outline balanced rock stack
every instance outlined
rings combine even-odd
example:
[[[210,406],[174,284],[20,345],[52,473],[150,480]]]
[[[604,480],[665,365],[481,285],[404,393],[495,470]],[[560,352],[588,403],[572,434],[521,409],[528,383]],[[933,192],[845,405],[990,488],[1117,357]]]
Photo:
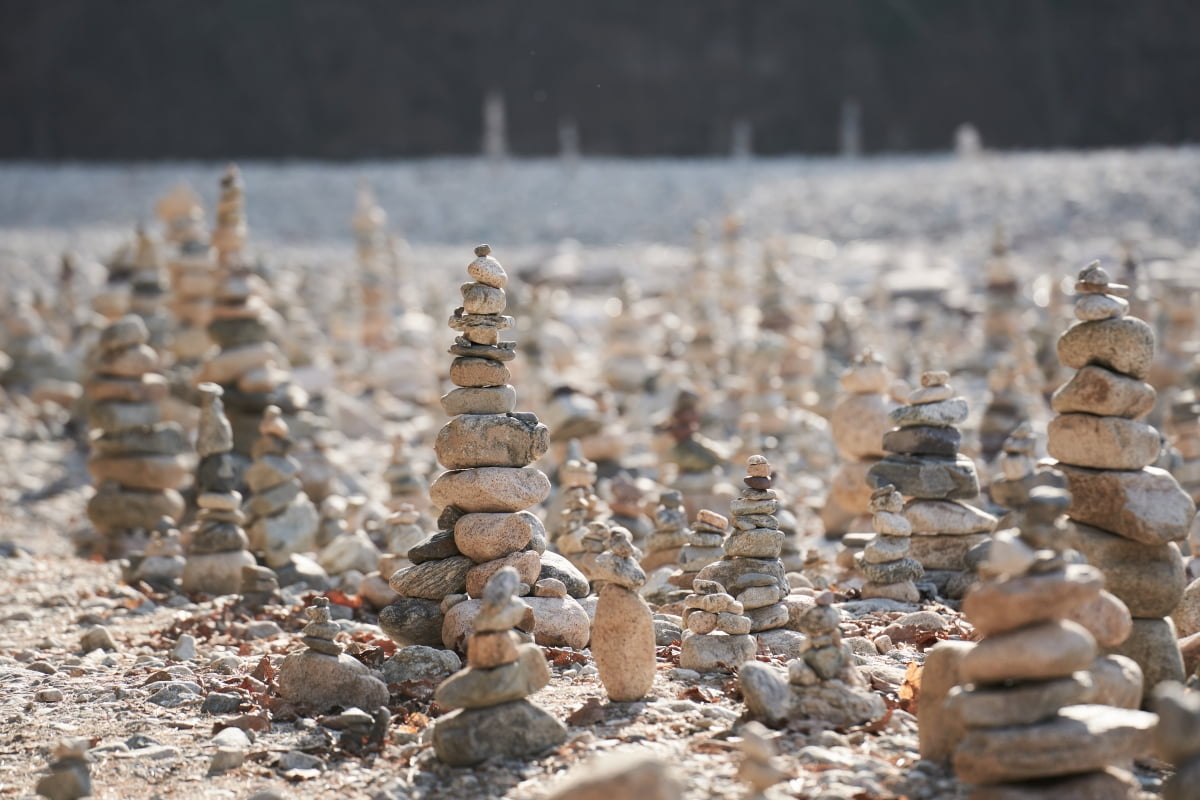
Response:
[[[998,460],[1001,474],[993,478],[989,486],[989,493],[994,504],[1007,509],[1019,509],[1029,502],[1030,492],[1038,486],[1047,486],[1055,488],[1066,488],[1065,478],[1061,472],[1048,463],[1038,464],[1036,456],[1037,438],[1030,423],[1021,423],[1005,441]]]
[[[394,574],[389,584],[402,597],[382,612],[380,621],[388,635],[402,643],[429,644],[430,627],[443,619],[442,599],[464,593],[475,599],[453,607],[454,622],[447,615],[444,642],[449,648],[469,626],[489,578],[504,566],[512,566],[520,576],[521,594],[528,594],[539,579],[546,542],[544,525],[529,509],[547,499],[551,486],[545,473],[529,465],[545,453],[549,445],[549,430],[531,413],[515,412],[516,395],[506,363],[515,357],[515,343],[498,339],[501,331],[513,327],[513,317],[504,316],[506,274],[487,244],[478,246],[468,272],[474,280],[461,286],[464,304],[453,313],[448,325],[461,334],[452,345],[451,381],[458,387],[442,397],[443,410],[454,417],[439,431],[434,445],[439,460],[446,469],[430,486],[431,501],[442,510],[438,523],[441,531],[408,553],[413,565]],[[536,617],[584,614],[583,609],[572,598],[538,597],[532,599]],[[558,644],[551,625],[536,634],[545,644]],[[572,646],[583,647],[588,637],[585,624],[577,637]]]
[[[596,519],[599,501],[593,491],[596,478],[596,465],[583,456],[578,439],[572,439],[568,445],[568,458],[559,469],[559,479],[562,489],[562,501],[559,522],[554,531],[551,540],[558,552],[574,562],[576,556],[583,551],[583,540],[587,530],[588,523]]]
[[[210,320],[213,297],[217,287],[214,256],[205,230],[204,213],[198,199],[192,191],[185,187],[180,191],[172,192],[159,203],[159,215],[168,223],[168,240],[178,246],[167,258],[171,294],[170,309],[176,322],[171,345],[176,367],[194,370],[202,361],[213,344],[206,329]]]
[[[428,505],[428,484],[424,477],[424,461],[418,457],[405,435],[397,435],[392,441],[392,454],[382,476],[389,487],[389,507],[397,511],[406,505],[419,511],[423,520]]]
[[[249,541],[242,527],[245,517],[241,510],[241,495],[234,489],[237,485],[235,460],[232,454],[233,440],[231,427],[224,414],[220,386],[209,382],[198,385],[201,401],[196,449],[200,459],[195,478],[196,501],[199,511],[196,524],[190,532],[187,561],[181,577],[183,592],[201,592],[213,595],[235,594],[242,588],[243,567],[257,567],[256,561],[247,549]]]
[[[1193,389],[1180,394],[1171,405],[1165,427],[1171,443],[1179,455],[1179,464],[1171,471],[1181,486],[1195,501],[1200,499],[1200,398]]]
[[[693,586],[694,593],[687,596],[684,602],[683,622],[686,628],[682,636],[679,666],[702,673],[731,672],[744,662],[754,658],[757,648],[755,639],[751,634],[751,619],[744,614],[742,604],[725,591],[725,587],[715,581],[696,579]]]
[[[34,393],[46,381],[62,381],[75,380],[77,375],[64,355],[57,340],[45,330],[44,320],[26,299],[16,302],[6,310],[4,322],[4,353],[8,358],[7,369],[0,363],[0,387]]]
[[[966,731],[958,740],[951,759],[959,780],[976,786],[970,798],[1016,797],[1029,798],[1135,798],[1137,783],[1121,768],[1149,752],[1156,716],[1141,711],[1096,704],[1107,700],[1104,673],[1091,671],[1097,664],[1097,642],[1091,630],[1071,619],[1089,619],[1086,609],[1102,597],[1103,576],[1095,567],[1071,562],[1053,548],[1062,547],[1063,524],[1059,517],[1070,501],[1063,490],[1038,486],[1023,512],[1019,537],[1005,531],[993,542],[986,570],[996,578],[974,586],[964,599],[962,610],[982,640],[965,651],[958,662],[959,687],[951,691],[945,703]]]
[[[874,464],[885,455],[879,444],[891,425],[887,414],[896,407],[887,394],[892,378],[889,370],[869,349],[857,357],[841,378],[841,385],[845,393],[834,408],[830,420],[834,443],[842,462],[832,478],[828,498],[822,515],[827,534],[841,534],[851,529],[853,520],[863,514],[869,502],[870,488],[867,482],[867,473]]]
[[[693,515],[705,507],[723,506],[732,490],[723,482],[721,473],[727,462],[727,457],[720,446],[700,433],[702,418],[699,393],[684,388],[678,394],[669,417],[664,426],[673,442],[667,457],[678,469],[672,486],[681,492],[688,513]],[[697,347],[697,340],[693,338],[692,347]],[[698,361],[694,363],[713,363]]]
[[[707,509],[700,509],[689,530],[685,532],[687,543],[679,552],[679,570],[668,578],[668,583],[679,588],[691,590],[695,578],[703,568],[725,556],[724,545],[729,526],[728,520],[723,516]]]
[[[641,550],[646,550],[647,540],[654,528],[643,506],[645,492],[637,480],[631,477],[626,472],[620,472],[608,482],[610,523],[626,528],[630,532],[634,546]]]
[[[982,459],[989,464],[1000,453],[1007,438],[1018,426],[1030,419],[1030,399],[1020,384],[1020,374],[1015,364],[1007,360],[992,368],[988,375],[989,399],[983,410],[979,431]]]
[[[652,612],[638,592],[646,579],[645,573],[638,564],[629,532],[621,527],[610,531],[610,550],[597,558],[592,569],[592,581],[598,588],[598,597],[592,626],[591,649],[602,682],[610,699],[615,702],[632,702],[645,696],[651,687],[656,670],[655,630]]]
[[[302,640],[308,649],[289,654],[280,666],[278,683],[280,695],[289,703],[309,712],[325,712],[336,706],[347,708],[355,707],[369,713],[387,704],[389,697],[387,686],[363,663],[343,653],[342,646],[334,640],[340,629],[332,620],[329,598],[317,597],[305,612],[310,622],[304,627]]]
[[[148,332],[148,344],[161,354],[167,351],[171,340],[174,323],[169,313],[163,307],[163,298],[167,290],[157,244],[144,229],[139,228],[137,234],[135,268],[131,276],[131,292],[129,306],[130,313],[137,315],[145,322]]]
[[[765,663],[754,661],[741,665],[739,682],[750,716],[773,726],[779,726],[791,719],[817,719],[835,727],[846,727],[863,724],[882,717],[887,710],[881,697],[868,689],[855,667],[853,654],[842,638],[839,627],[840,615],[829,592],[822,592],[816,598],[816,603],[801,614],[798,626],[808,638],[800,656],[789,663],[786,676],[778,669]]]
[[[186,563],[180,532],[169,517],[163,517],[152,533],[139,560],[133,570],[133,578],[161,591],[173,591],[179,588],[179,581]]]
[[[514,758],[526,756],[563,743],[567,734],[564,724],[525,698],[550,683],[550,671],[540,646],[525,642],[514,629],[535,612],[516,594],[523,582],[515,567],[504,566],[491,576],[483,592],[467,648],[467,667],[447,678],[436,690],[435,699],[442,708],[459,709],[438,719],[433,730],[433,744],[438,759],[454,766],[470,766],[491,757]]]
[[[688,544],[687,521],[687,514],[683,506],[683,495],[679,490],[664,490],[659,497],[659,502],[655,515],[655,530],[647,539],[647,552],[641,561],[642,568],[648,572],[663,566],[678,565],[684,546]]]
[[[292,555],[315,550],[320,519],[316,507],[303,491],[298,476],[300,465],[290,454],[293,444],[289,436],[289,429],[278,406],[269,406],[265,409],[259,428],[259,437],[252,449],[253,463],[245,470],[244,479],[250,492],[243,508],[248,520],[247,529],[252,551],[261,554],[268,567],[278,568],[288,563]]]
[[[1134,619],[1133,632],[1114,652],[1130,656],[1143,668],[1147,694],[1162,680],[1184,680],[1183,663],[1170,614],[1179,603],[1187,581],[1177,542],[1188,536],[1196,505],[1167,471],[1149,466],[1159,457],[1160,439],[1156,428],[1136,420],[1153,410],[1156,393],[1145,381],[1154,358],[1154,333],[1144,321],[1127,316],[1127,287],[1110,283],[1108,274],[1095,262],[1082,270],[1077,281],[1075,313],[1079,320],[1058,339],[1057,352],[1062,364],[1078,372],[1053,394],[1052,407],[1059,415],[1049,424],[1047,450],[1066,477],[1072,500],[1068,515],[1075,523],[1072,545],[1105,574],[1108,589],[1126,603]]]
[[[184,502],[177,490],[187,479],[186,438],[179,424],[160,421],[160,403],[167,395],[167,382],[157,371],[159,356],[149,345],[146,325],[138,316],[128,315],[107,326],[100,337],[94,372],[86,384],[91,453],[87,468],[99,488],[86,507],[89,518],[102,538],[100,550],[112,557],[141,549],[150,532],[164,516],[176,521],[183,516]]]
[[[911,394],[908,405],[894,409],[889,416],[895,427],[883,436],[883,448],[890,454],[869,469],[868,480],[875,489],[889,484],[910,499],[903,512],[912,529],[909,545],[909,556],[919,562],[933,582],[941,588],[969,566],[965,556],[970,549],[985,540],[996,524],[995,517],[962,501],[979,495],[979,484],[973,460],[958,453],[961,435],[957,427],[967,419],[968,407],[965,399],[955,395],[946,372],[925,372],[921,378],[921,387]]]
[[[885,598],[907,603],[916,603],[921,598],[914,582],[924,576],[922,564],[909,556],[909,540],[912,534],[911,525],[903,515],[903,499],[891,484],[875,489],[871,497],[869,507],[873,515],[874,536],[856,557],[858,567],[868,579],[861,592],[863,598]]]
[[[273,312],[260,294],[252,266],[243,253],[247,237],[243,190],[239,171],[232,164],[221,179],[221,195],[217,209],[217,224],[212,240],[218,254],[218,283],[207,332],[220,351],[201,366],[195,377],[196,382],[210,381],[222,386],[234,435],[235,451],[240,455],[248,455],[257,436],[257,428],[266,406],[278,405],[286,415],[294,415],[308,402],[304,392],[297,386],[290,384],[286,358],[272,339],[271,320]]]

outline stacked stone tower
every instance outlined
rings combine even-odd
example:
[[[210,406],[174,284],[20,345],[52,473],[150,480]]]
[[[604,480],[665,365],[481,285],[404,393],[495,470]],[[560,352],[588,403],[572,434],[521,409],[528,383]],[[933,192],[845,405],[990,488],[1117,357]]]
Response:
[[[1057,348],[1061,363],[1078,371],[1051,399],[1058,416],[1049,424],[1047,450],[1067,479],[1072,498],[1068,514],[1075,523],[1073,545],[1105,573],[1108,589],[1127,603],[1134,620],[1132,635],[1113,651],[1133,658],[1143,669],[1147,694],[1162,680],[1184,680],[1183,664],[1172,621],[1167,617],[1179,602],[1187,582],[1177,542],[1187,537],[1196,505],[1167,471],[1149,466],[1159,457],[1160,439],[1157,429],[1137,420],[1153,409],[1156,393],[1146,381],[1154,359],[1154,333],[1144,321],[1127,315],[1126,287],[1112,283],[1097,261],[1081,270],[1076,286],[1076,323],[1059,338]]]
[[[203,360],[213,345],[206,328],[210,321],[213,297],[217,287],[214,254],[208,240],[203,209],[194,193],[188,190],[167,195],[159,205],[159,214],[167,226],[167,241],[175,246],[166,259],[171,293],[170,308],[175,320],[171,349],[175,359],[174,369],[192,373]]]
[[[100,536],[99,551],[113,557],[139,550],[162,517],[177,521],[183,516],[184,502],[177,489],[186,481],[188,462],[183,453],[189,448],[182,429],[175,423],[161,422],[160,404],[167,394],[166,380],[158,371],[159,355],[148,344],[148,333],[144,322],[136,315],[128,315],[110,324],[102,333],[92,375],[86,385],[91,453],[87,466],[99,490],[88,503],[88,515]]]
[[[884,485],[872,494],[869,507],[873,515],[874,536],[856,558],[857,566],[869,580],[862,588],[863,598],[885,598],[908,603],[917,603],[920,598],[914,582],[925,574],[921,564],[909,556],[909,540],[912,534],[911,525],[903,515],[903,499],[892,485]]]
[[[267,406],[259,428],[259,437],[252,450],[253,463],[246,470],[244,478],[250,493],[243,509],[248,518],[247,529],[252,551],[261,554],[266,564],[276,569],[288,563],[292,555],[314,551],[317,546],[317,532],[320,520],[316,507],[303,491],[299,477],[300,463],[289,454],[293,445],[287,424],[277,406]]]
[[[687,514],[683,506],[683,494],[676,490],[666,490],[660,494],[659,501],[655,516],[655,531],[648,537],[646,545],[647,552],[641,562],[642,568],[648,572],[660,567],[679,563],[682,550],[688,543]]]

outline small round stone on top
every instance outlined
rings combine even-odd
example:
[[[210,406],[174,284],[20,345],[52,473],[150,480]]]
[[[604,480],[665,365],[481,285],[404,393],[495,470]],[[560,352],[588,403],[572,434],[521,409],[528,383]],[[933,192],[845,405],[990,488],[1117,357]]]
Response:
[[[920,382],[922,387],[930,387],[947,385],[949,381],[950,376],[947,371],[937,370],[939,371],[926,371],[921,375]]]

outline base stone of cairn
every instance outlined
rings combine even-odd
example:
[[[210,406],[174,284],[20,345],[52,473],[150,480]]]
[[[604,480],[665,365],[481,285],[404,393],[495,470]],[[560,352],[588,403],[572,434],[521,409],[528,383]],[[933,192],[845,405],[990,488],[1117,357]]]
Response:
[[[1070,502],[1062,490],[1043,487],[1032,490],[1030,503],[1022,512],[1020,534],[1006,531],[996,536],[985,572],[994,578],[975,586],[963,600],[963,613],[983,639],[966,651],[957,665],[961,685],[950,692],[945,704],[965,730],[953,751],[953,766],[958,779],[976,786],[970,797],[1035,797],[1072,797],[1084,787],[1098,793],[1085,796],[1131,798],[1138,795],[1119,773],[1106,771],[1110,766],[1128,764],[1149,752],[1156,716],[1144,712],[1105,705],[1098,689],[1105,680],[1102,669],[1096,671],[1098,646],[1090,628],[1071,620],[1102,594],[1103,576],[1097,568],[1068,561],[1072,554],[1060,552],[1064,527],[1060,516]]]
[[[300,463],[290,455],[293,444],[289,434],[289,428],[278,406],[267,406],[258,429],[259,437],[251,451],[253,461],[242,476],[250,492],[243,509],[248,518],[247,531],[253,552],[261,553],[267,566],[277,569],[288,563],[293,555],[314,551],[320,519],[316,507],[304,492],[299,477]]]
[[[655,530],[648,538],[646,544],[646,553],[641,562],[641,566],[648,572],[664,566],[671,566],[679,563],[683,548],[688,544],[687,513],[684,507],[682,493],[674,489],[664,491],[660,494],[658,506],[655,515]]]
[[[531,594],[542,575],[546,536],[542,522],[529,509],[544,501],[551,491],[548,477],[530,464],[544,455],[549,446],[549,432],[533,413],[515,412],[516,394],[506,362],[515,358],[515,342],[500,341],[500,332],[513,327],[514,318],[503,315],[507,275],[486,244],[478,246],[468,272],[473,281],[462,286],[464,304],[450,317],[449,326],[460,333],[449,350],[454,356],[449,377],[457,387],[442,398],[443,409],[454,417],[436,435],[435,451],[446,470],[430,486],[430,500],[442,510],[438,532],[407,552],[412,565],[395,573],[388,583],[401,598],[380,613],[380,624],[386,634],[401,644],[443,645],[454,649],[464,644],[488,579],[502,568],[511,566],[518,572],[521,595]],[[571,597],[535,596],[528,599],[535,612],[535,635],[541,644],[582,648],[587,644],[590,622],[584,609]],[[442,630],[440,638],[433,636],[436,626]]]
[[[91,452],[87,468],[99,488],[86,508],[89,518],[102,538],[99,549],[111,557],[142,549],[149,533],[164,516],[177,521],[183,516],[184,502],[177,489],[187,478],[186,438],[179,424],[160,421],[160,404],[167,394],[167,381],[157,372],[159,356],[147,343],[148,335],[145,324],[138,316],[128,315],[110,324],[101,334],[94,371],[86,385]]]
[[[751,717],[772,726],[781,726],[791,719],[817,719],[833,727],[847,727],[866,723],[881,717],[887,712],[882,697],[867,689],[855,666],[853,654],[843,641],[838,626],[841,619],[830,592],[824,592],[817,596],[815,605],[801,615],[799,626],[808,639],[802,655],[789,663],[786,675],[778,668],[756,661],[743,664],[739,672],[739,684]]]
[[[1160,437],[1156,428],[1137,420],[1153,408],[1155,391],[1145,380],[1153,363],[1154,333],[1148,324],[1128,315],[1127,287],[1113,283],[1096,261],[1082,270],[1076,283],[1075,313],[1078,321],[1058,339],[1058,356],[1063,365],[1079,371],[1052,396],[1052,407],[1059,415],[1049,424],[1047,450],[1067,479],[1072,500],[1068,515],[1076,524],[1072,545],[1105,574],[1109,590],[1127,603],[1134,620],[1132,634],[1110,651],[1132,657],[1144,670],[1146,695],[1162,680],[1184,680],[1183,661],[1169,615],[1183,596],[1187,576],[1177,544],[1186,537],[1195,515],[1195,503],[1168,472],[1149,466],[1159,457]]]
[[[867,471],[885,455],[879,444],[891,426],[887,413],[896,407],[887,394],[892,378],[887,367],[868,350],[857,357],[841,378],[841,386],[845,393],[835,406],[830,418],[830,424],[835,446],[842,462],[831,481],[829,494],[822,515],[826,533],[834,538],[851,529],[853,520],[861,515],[869,500],[870,489],[866,481]]]
[[[656,671],[656,646],[653,616],[650,608],[637,592],[647,579],[637,561],[629,532],[621,528],[611,530],[609,551],[597,557],[593,570],[593,581],[598,587],[598,599],[593,620],[590,648],[598,670],[600,679],[610,699],[615,702],[632,702],[645,696],[650,690]]]
[[[683,621],[686,629],[682,635],[679,666],[702,673],[731,672],[746,661],[753,659],[757,651],[755,639],[750,635],[751,621],[744,613],[744,607],[716,581],[696,579],[693,586],[694,593],[686,597]]]
[[[910,526],[909,557],[920,565],[942,592],[955,576],[968,570],[967,552],[985,540],[996,524],[995,517],[963,501],[979,495],[979,484],[973,460],[958,453],[961,435],[957,427],[968,418],[967,400],[956,395],[948,382],[948,373],[939,371],[923,373],[920,387],[911,394],[908,405],[893,410],[889,416],[896,426],[883,436],[883,448],[890,454],[868,470],[868,482],[874,489],[891,483],[899,493],[911,499],[902,512]]]
[[[177,589],[186,563],[180,532],[169,517],[162,517],[157,525],[132,571],[133,581],[141,581],[159,590],[173,591]]]
[[[874,536],[856,557],[857,566],[868,578],[861,591],[863,599],[882,598],[907,603],[916,603],[921,598],[914,582],[924,576],[924,570],[920,563],[909,556],[909,538],[911,534],[911,525],[903,515],[903,499],[893,486],[887,485],[874,490],[868,508],[873,514]]]
[[[195,481],[199,511],[196,523],[190,532],[187,559],[181,578],[183,591],[220,595],[238,593],[242,585],[243,568],[258,566],[248,550],[248,538],[241,526],[245,519],[241,509],[241,496],[234,488],[237,483],[231,427],[223,412],[220,386],[210,383],[203,383],[198,386],[201,402],[196,448],[199,458]]]
[[[467,646],[467,667],[450,676],[438,687],[434,698],[441,707],[459,709],[436,720],[432,738],[436,755],[442,762],[455,766],[469,766],[493,757],[520,758],[562,744],[568,735],[564,724],[525,698],[550,683],[550,671],[540,647],[525,642],[513,629],[534,611],[516,595],[523,581],[514,566],[504,566],[493,574],[484,589]]]
[[[309,621],[303,630],[303,640],[309,649],[287,655],[280,667],[278,684],[281,697],[290,704],[312,712],[326,712],[335,706],[358,708],[369,713],[387,704],[389,697],[387,686],[363,663],[343,653],[341,645],[333,640],[341,628],[332,621],[328,597],[317,597],[306,611]]]

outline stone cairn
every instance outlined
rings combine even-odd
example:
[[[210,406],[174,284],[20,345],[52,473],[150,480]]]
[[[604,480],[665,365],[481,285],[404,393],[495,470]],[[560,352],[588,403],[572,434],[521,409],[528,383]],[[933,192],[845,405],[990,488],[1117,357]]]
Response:
[[[646,545],[647,552],[641,562],[643,569],[649,572],[663,566],[672,566],[679,563],[683,547],[688,544],[687,521],[687,513],[683,505],[683,494],[677,490],[672,489],[661,492],[655,515],[655,530],[648,538]]]
[[[186,437],[178,424],[160,421],[160,403],[167,395],[167,382],[158,372],[159,356],[147,343],[148,335],[145,323],[138,317],[130,314],[110,324],[101,334],[94,370],[86,385],[91,454],[87,465],[98,489],[87,506],[88,517],[103,540],[99,549],[112,557],[140,550],[149,534],[164,516],[176,521],[183,517],[184,500],[177,490],[187,479]]]
[[[993,478],[989,486],[989,493],[994,504],[1006,509],[1019,509],[1029,502],[1030,492],[1038,486],[1049,486],[1055,488],[1067,488],[1064,475],[1048,463],[1040,464],[1036,461],[1037,437],[1029,423],[1021,423],[1004,442],[998,461],[1001,473]]]
[[[145,229],[139,228],[137,232],[136,251],[134,263],[135,267],[131,277],[131,293],[129,303],[129,312],[138,316],[145,322],[148,332],[148,344],[160,354],[169,352],[174,322],[168,312],[163,306],[163,300],[167,290],[158,245]]]
[[[170,310],[176,322],[171,347],[175,360],[174,368],[192,373],[204,359],[213,345],[206,330],[211,318],[213,296],[217,288],[214,253],[205,230],[204,212],[195,193],[185,187],[164,197],[158,208],[159,215],[167,225],[167,240],[177,246],[167,259],[171,295]]]
[[[8,358],[7,369],[0,363],[0,388],[36,393],[38,388],[47,380],[58,381],[76,380],[76,376],[58,342],[45,329],[44,320],[26,300],[14,302],[6,311],[4,322],[5,337],[4,352]],[[0,356],[0,362],[6,360]]]
[[[253,462],[245,471],[244,478],[250,493],[243,508],[248,520],[247,527],[251,550],[261,556],[267,566],[277,569],[288,563],[293,555],[315,550],[320,519],[316,507],[303,491],[298,474],[301,465],[290,455],[293,443],[289,436],[289,429],[278,406],[268,406],[264,411],[259,428],[259,437],[252,449]]]
[[[432,738],[436,755],[441,761],[454,766],[470,766],[491,757],[512,758],[524,757],[565,742],[567,734],[566,727],[546,711],[525,698],[550,683],[550,671],[540,646],[525,642],[514,629],[535,612],[517,594],[523,581],[515,568],[506,565],[490,576],[474,618],[467,649],[467,667],[447,678],[436,690],[435,699],[442,708],[459,709],[436,720]]]
[[[696,579],[693,585],[693,593],[686,597],[684,603],[683,622],[686,629],[682,634],[679,667],[702,673],[729,672],[755,656],[757,647],[754,637],[750,635],[751,621],[744,613],[744,607],[716,581]]]
[[[650,690],[656,670],[656,653],[655,630],[651,609],[637,592],[647,579],[645,573],[638,564],[629,531],[614,527],[609,536],[609,550],[597,558],[592,570],[592,582],[598,589],[598,599],[593,620],[590,648],[602,682],[610,699],[615,702],[632,702],[645,696]]]
[[[368,349],[383,350],[394,344],[395,333],[392,329],[390,298],[392,287],[389,283],[383,249],[386,242],[387,214],[377,202],[369,185],[364,179],[358,187],[357,208],[352,221],[360,279],[362,314],[362,345]]]
[[[690,528],[685,533],[687,543],[681,548],[679,556],[679,570],[670,576],[667,582],[671,585],[690,591],[693,587],[694,580],[703,568],[725,556],[724,544],[729,530],[729,521],[723,516],[708,509],[700,509]]]
[[[1021,386],[1021,378],[1017,366],[1010,361],[1004,361],[993,367],[988,376],[989,397],[981,418],[979,432],[982,459],[990,464],[1001,451],[1006,438],[1019,426],[1029,420],[1031,399]]]
[[[778,757],[768,729],[760,723],[753,720],[740,727],[739,734],[742,740],[740,749],[742,757],[738,767],[737,776],[750,789],[749,800],[767,800],[766,790],[793,775],[782,758]]]
[[[218,255],[218,283],[207,331],[220,350],[201,366],[196,375],[196,382],[210,381],[222,386],[234,437],[234,447],[239,456],[248,456],[256,438],[258,425],[267,406],[276,405],[287,415],[294,416],[308,401],[303,391],[289,383],[288,362],[272,338],[270,319],[273,313],[259,292],[252,266],[243,253],[247,238],[243,187],[239,171],[232,164],[221,179],[221,195],[217,209],[217,221],[212,240]]]
[[[638,481],[624,472],[620,472],[608,482],[609,507],[611,514],[609,520],[611,524],[626,528],[630,532],[634,546],[645,551],[647,539],[653,531],[653,527],[643,507],[644,492]]]
[[[798,627],[808,638],[799,657],[789,662],[786,675],[771,665],[755,661],[743,664],[739,672],[739,682],[750,717],[778,727],[791,719],[816,719],[837,728],[862,724],[882,717],[887,710],[881,697],[868,689],[854,664],[854,656],[839,629],[840,615],[829,591],[817,595],[815,604],[800,615]]]
[[[963,600],[963,612],[982,641],[965,647],[957,666],[960,686],[951,691],[945,703],[964,730],[953,748],[952,764],[959,780],[976,786],[970,798],[1014,797],[1031,798],[1093,797],[1132,798],[1138,796],[1132,776],[1112,766],[1127,764],[1149,752],[1156,717],[1149,713],[1106,705],[1105,676],[1095,669],[1098,646],[1091,629],[1072,620],[1088,618],[1086,609],[1102,596],[1103,576],[1095,567],[1070,562],[1070,553],[1061,553],[1065,528],[1061,515],[1071,501],[1062,489],[1037,487],[1021,515],[1019,533],[1004,531],[993,541],[986,569],[993,578],[975,586]]]
[[[1078,372],[1052,396],[1052,408],[1058,415],[1048,426],[1047,450],[1066,477],[1072,500],[1068,515],[1075,523],[1072,545],[1105,574],[1109,590],[1125,602],[1134,618],[1133,633],[1113,651],[1133,658],[1144,670],[1146,695],[1162,680],[1184,680],[1183,661],[1170,615],[1183,595],[1186,577],[1177,543],[1188,535],[1196,505],[1167,471],[1150,466],[1159,456],[1160,438],[1156,428],[1136,420],[1152,411],[1157,393],[1145,382],[1154,359],[1154,333],[1144,321],[1127,315],[1126,287],[1113,283],[1096,261],[1079,272],[1075,313],[1079,321],[1058,338],[1057,351],[1061,364]]]
[[[159,590],[172,591],[177,589],[186,563],[180,532],[173,521],[168,517],[162,517],[152,532],[139,561],[133,568],[133,578]]]
[[[1190,800],[1195,797],[1197,786],[1200,782],[1200,697],[1177,684],[1165,683],[1156,688],[1153,707],[1159,718],[1154,737],[1156,754],[1175,767],[1175,773],[1164,783],[1162,796],[1163,800]]]
[[[546,542],[544,526],[529,509],[547,499],[551,482],[542,471],[529,465],[546,453],[550,434],[532,413],[515,412],[516,395],[506,363],[515,357],[515,342],[499,341],[500,332],[513,327],[514,318],[504,315],[506,274],[486,243],[475,248],[476,258],[467,269],[472,281],[461,286],[464,305],[453,313],[448,325],[460,333],[452,346],[451,381],[458,387],[442,397],[443,410],[453,418],[438,432],[434,449],[445,470],[433,483],[429,494],[434,505],[442,509],[438,533],[408,553],[413,565],[391,576],[390,586],[401,598],[382,612],[379,621],[388,635],[404,644],[431,644],[434,624],[441,627],[444,612],[440,605],[447,596],[465,593],[476,600],[453,610],[464,627],[471,620],[489,576],[507,565],[516,568],[526,595],[539,579]],[[583,610],[569,598],[533,598],[534,608],[547,611],[569,599],[567,613]],[[586,645],[586,629],[576,646]]]
[[[370,713],[387,704],[389,697],[387,686],[363,663],[343,653],[342,646],[334,640],[341,628],[332,621],[329,598],[317,597],[305,612],[309,620],[303,631],[302,641],[308,649],[288,654],[280,667],[278,684],[281,697],[289,703],[302,709],[315,712],[325,712],[336,706],[344,708],[354,707]]]
[[[905,506],[904,515],[913,529],[909,544],[910,557],[920,564],[928,577],[944,592],[949,582],[968,568],[966,553],[986,539],[997,523],[995,517],[962,501],[976,497],[980,490],[975,466],[971,458],[957,453],[961,435],[957,427],[968,418],[967,400],[954,394],[946,372],[925,372],[921,378],[921,387],[911,394],[908,405],[894,409],[888,416],[896,426],[883,436],[883,448],[890,454],[868,470],[868,480],[873,488],[891,485],[904,496],[911,498]],[[914,573],[904,577],[898,573],[890,577],[894,580],[912,580],[920,576]]]
[[[841,377],[841,385],[845,393],[833,409],[830,422],[834,443],[842,462],[833,476],[822,516],[827,534],[835,537],[851,529],[853,520],[863,513],[869,501],[870,491],[867,482],[867,471],[885,455],[879,444],[891,425],[887,415],[895,406],[886,393],[892,380],[890,371],[869,349],[860,354]]]
[[[568,457],[559,469],[558,476],[562,493],[561,509],[558,515],[559,521],[552,532],[551,541],[557,551],[579,566],[576,559],[584,549],[583,541],[587,531],[588,524],[596,519],[600,500],[594,493],[597,466],[583,456],[578,439],[572,439],[568,446]]]
[[[247,549],[249,541],[242,527],[245,517],[241,510],[241,495],[235,489],[237,483],[231,426],[225,416],[221,399],[222,390],[217,384],[203,383],[198,386],[201,400],[199,425],[196,446],[199,462],[195,478],[196,503],[199,508],[196,524],[190,532],[187,561],[181,577],[183,591],[191,593],[198,592],[214,595],[234,594],[242,589],[244,567],[257,567],[255,560]]]
[[[87,756],[90,745],[89,739],[84,738],[62,740],[53,748],[49,765],[49,773],[39,778],[36,785],[36,792],[40,796],[57,800],[74,800],[92,796],[89,762]]]
[[[702,508],[724,505],[732,489],[723,480],[722,472],[727,462],[727,457],[720,446],[700,433],[701,421],[700,396],[692,390],[684,389],[678,393],[669,418],[663,426],[673,442],[666,458],[678,468],[672,486],[680,491],[689,514],[694,515]]]
[[[406,505],[416,508],[419,512],[423,512],[428,505],[428,484],[423,474],[424,466],[417,457],[407,437],[403,435],[396,435],[392,441],[392,452],[387,466],[384,471],[383,477],[389,488],[388,506],[397,511]]]
[[[894,486],[884,485],[873,492],[869,506],[872,513],[875,535],[856,558],[857,566],[868,579],[861,592],[863,598],[884,598],[906,603],[918,603],[920,596],[914,581],[924,576],[924,570],[920,563],[909,557],[909,540],[912,530],[910,523],[903,515],[903,499]]]

